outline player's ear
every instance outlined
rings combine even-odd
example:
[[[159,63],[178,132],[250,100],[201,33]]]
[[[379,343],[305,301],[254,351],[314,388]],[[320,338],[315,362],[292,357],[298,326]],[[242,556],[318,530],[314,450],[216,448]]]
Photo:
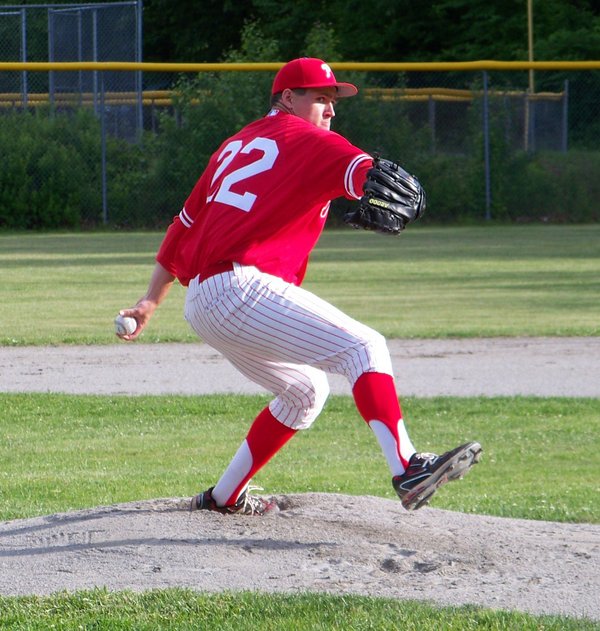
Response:
[[[282,91],[281,96],[281,101],[283,105],[289,108],[292,106],[292,100],[293,92],[291,89],[287,88]]]

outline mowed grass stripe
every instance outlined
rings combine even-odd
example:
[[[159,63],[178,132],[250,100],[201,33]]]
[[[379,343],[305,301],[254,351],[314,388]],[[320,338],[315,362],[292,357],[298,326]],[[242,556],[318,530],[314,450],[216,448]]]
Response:
[[[144,499],[187,496],[215,483],[244,437],[255,415],[268,401],[267,397],[238,395],[129,397],[125,396],[74,396],[54,394],[0,394],[3,419],[0,440],[0,519],[11,519]],[[404,413],[411,436],[419,450],[439,452],[471,439],[480,441],[484,448],[483,461],[463,480],[439,491],[431,506],[471,513],[554,521],[600,523],[600,477],[599,399],[514,397],[468,398],[443,397],[430,399],[408,398],[403,400]],[[328,492],[394,498],[389,471],[374,436],[358,414],[350,397],[332,396],[312,428],[298,434],[254,479],[270,493]]]
[[[600,226],[531,226],[411,227],[397,238],[346,229],[326,231],[314,252],[304,286],[389,337],[439,337],[599,335],[598,302],[600,294]],[[0,264],[5,272],[0,289],[0,345],[83,343],[104,344],[115,342],[112,321],[118,309],[133,304],[145,291],[162,232],[112,232],[108,233],[50,234],[24,233],[0,235]],[[190,342],[196,339],[182,316],[185,289],[177,284],[166,302],[157,311],[141,342],[177,341]]]

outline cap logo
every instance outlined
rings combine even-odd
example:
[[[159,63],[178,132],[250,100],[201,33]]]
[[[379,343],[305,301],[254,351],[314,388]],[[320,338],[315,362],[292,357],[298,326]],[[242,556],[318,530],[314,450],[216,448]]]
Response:
[[[322,68],[326,75],[327,79],[330,79],[333,73],[330,67],[327,63],[323,63],[322,65],[321,63],[321,68]]]

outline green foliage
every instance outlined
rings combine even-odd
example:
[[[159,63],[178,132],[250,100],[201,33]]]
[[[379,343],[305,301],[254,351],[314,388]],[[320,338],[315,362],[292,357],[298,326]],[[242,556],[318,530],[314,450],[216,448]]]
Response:
[[[521,0],[438,0],[428,3],[376,0],[366,3],[355,0],[333,0],[326,3],[309,0],[297,0],[293,3],[282,3],[275,0],[255,0],[245,3],[211,3],[200,10],[191,2],[184,2],[185,9],[171,5],[165,0],[149,0],[144,7],[146,48],[145,58],[160,61],[216,61],[222,59],[222,51],[239,46],[241,20],[255,20],[267,39],[277,42],[283,61],[304,54],[320,56],[330,61],[469,61],[481,59],[512,60],[528,60],[528,24],[526,3]],[[600,48],[600,15],[595,0],[547,0],[533,3],[534,60],[594,60]],[[600,130],[598,107],[600,96],[600,73],[594,72],[562,73],[536,73],[536,90],[562,90],[565,78],[569,78],[569,89],[575,105],[570,112],[570,138],[580,146],[590,149],[596,148]],[[179,27],[191,20],[203,34],[202,23],[211,24],[210,33],[190,42],[189,29]],[[527,89],[528,74],[524,72],[516,76],[505,73],[498,80],[507,83],[516,81],[520,89]],[[431,79],[412,72],[408,80],[416,87]],[[223,34],[222,24],[233,25],[228,34]],[[163,45],[168,41],[169,32],[171,46],[157,45],[157,33]]]
[[[597,176],[600,171],[600,156],[598,152],[572,151],[567,154],[552,152],[537,154],[534,159],[524,153],[516,154],[506,161],[501,170],[496,170],[503,177],[496,190],[496,196],[503,201],[501,211],[505,217],[518,222],[539,221],[557,223],[571,223],[600,220],[600,208],[598,204],[600,197],[600,181]]]
[[[220,61],[223,51],[239,45],[241,30],[245,21],[250,18],[251,3],[239,2],[234,0],[197,2],[196,0],[179,0],[175,3],[171,0],[144,0],[143,22],[144,42],[143,60],[160,62],[171,61],[187,62]]]
[[[362,86],[360,93],[351,99],[341,100],[336,107],[340,114],[334,121],[335,130],[349,138],[356,145],[368,152],[376,152],[381,155],[406,164],[407,156],[414,156],[427,149],[427,140],[423,133],[416,130],[409,119],[405,102],[398,99],[385,99],[369,93],[369,86]],[[360,78],[353,77],[360,84]]]
[[[426,192],[428,209],[422,219],[423,224],[438,223],[466,223],[479,221],[482,217],[481,199],[484,199],[481,183],[483,176],[473,161],[464,156],[439,153],[427,156],[422,154],[416,159],[413,171],[417,174]]]
[[[147,132],[138,144],[106,138],[108,217],[111,226],[134,228],[163,228],[181,208],[212,154],[227,137],[268,111],[272,74],[263,72],[223,72],[181,76],[175,86],[175,110],[158,115],[158,132]],[[377,93],[383,77],[338,71],[337,78],[360,86],[359,96],[339,101],[333,127],[358,147],[396,161],[419,177],[428,195],[428,209],[421,223],[474,222],[483,219],[486,194],[481,99],[461,105],[468,124],[463,130],[451,122],[453,110],[447,105],[439,108],[440,121],[433,128],[421,119],[426,107]],[[101,142],[99,121],[87,110],[60,114],[39,110],[32,114],[6,114],[0,127],[0,154],[5,158],[0,173],[0,229],[37,229],[95,226],[103,222],[101,170]],[[598,173],[600,158],[591,133],[600,123],[591,113],[586,127],[578,128],[579,148],[564,154],[515,152],[515,135],[522,133],[512,111],[504,104],[501,96],[490,98],[491,217],[497,221],[593,222],[598,220]],[[248,21],[242,30],[240,46],[223,54],[226,62],[275,61],[281,58],[280,42],[265,36],[264,25]],[[340,41],[330,23],[314,22],[303,43],[305,53],[329,58],[336,55]],[[340,225],[342,216],[353,202],[341,198],[333,203],[330,225]],[[394,75],[396,88],[408,83],[409,75]],[[594,79],[590,79],[589,94],[593,99]]]
[[[329,61],[438,61],[489,59],[527,60],[527,6],[522,0],[437,0],[427,3],[422,2],[375,0],[367,3],[356,0],[332,0],[325,2],[306,0],[284,3],[277,0],[253,0],[246,2],[216,2],[198,3],[188,0],[175,4],[166,0],[145,0],[144,5],[145,59],[156,61],[217,61],[222,59],[223,51],[239,47],[241,27],[245,21],[256,20],[267,38],[278,42],[283,61],[306,53],[307,36],[319,22],[330,29],[336,40],[336,58],[330,57]],[[594,44],[600,18],[595,0],[547,0],[533,3],[535,59],[571,59],[572,53],[581,59],[597,59],[598,46]]]
[[[333,59],[338,59],[341,57],[339,53],[339,39],[331,25],[327,25],[321,22],[316,22],[308,33],[306,37],[304,50],[302,54],[309,57],[314,57],[326,60]]]
[[[508,150],[501,135],[492,130],[490,146],[490,173],[491,216],[494,221],[511,222],[578,223],[599,221],[600,213],[598,204],[599,194],[600,154],[596,151],[547,152],[532,154]],[[481,221],[484,215],[485,177],[482,136],[477,133],[479,145],[477,152],[470,156],[437,153],[412,155],[400,154],[406,156],[399,161],[412,166],[425,188],[428,198],[428,210],[421,223],[469,223]]]
[[[0,228],[50,228],[79,226],[81,208],[89,209],[92,213],[100,211],[101,202],[99,192],[94,186],[99,166],[99,134],[97,121],[87,112],[81,110],[70,116],[49,116],[47,112],[37,111],[34,115],[20,114],[10,114],[3,116],[0,128],[0,153],[3,157],[3,164],[0,170]]]

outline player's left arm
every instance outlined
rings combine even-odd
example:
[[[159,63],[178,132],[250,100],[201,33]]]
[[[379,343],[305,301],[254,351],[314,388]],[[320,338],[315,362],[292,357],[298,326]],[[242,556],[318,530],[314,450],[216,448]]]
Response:
[[[373,167],[373,161],[371,157],[366,154],[362,154],[356,157],[356,164],[349,163],[349,171],[346,180],[348,184],[346,188],[347,192],[346,197],[353,199],[360,199],[363,194],[363,187],[367,179],[368,172]]]
[[[388,234],[399,234],[409,224],[422,216],[426,208],[426,193],[417,178],[392,161],[376,156],[373,160],[373,167],[368,170],[363,187],[364,194],[360,199],[358,207],[346,213],[343,220],[351,226]]]

